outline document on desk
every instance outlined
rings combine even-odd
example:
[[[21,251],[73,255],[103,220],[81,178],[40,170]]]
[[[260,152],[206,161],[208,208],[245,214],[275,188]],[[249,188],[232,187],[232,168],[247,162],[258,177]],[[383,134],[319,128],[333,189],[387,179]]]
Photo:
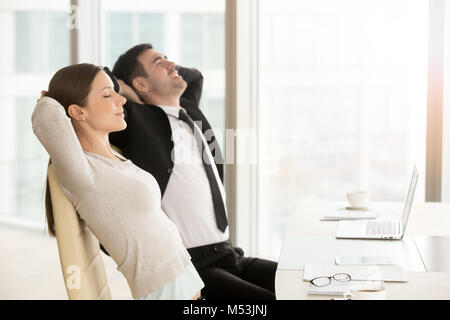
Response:
[[[373,219],[377,219],[377,212],[375,211],[359,211],[341,210],[337,210],[337,211],[329,213],[321,217],[320,221],[329,221],[350,220]]]
[[[309,281],[318,277],[331,277],[336,274],[342,273],[346,273],[350,275],[352,280],[381,280],[391,282],[407,282],[408,278],[407,274],[402,266],[394,265],[387,266],[351,265],[318,265],[306,264],[304,271],[304,280]]]
[[[334,282],[326,286],[320,287],[315,286],[311,284],[310,285],[307,290],[308,295],[334,295],[338,296],[343,295],[346,293],[350,292],[352,287],[352,282]]]

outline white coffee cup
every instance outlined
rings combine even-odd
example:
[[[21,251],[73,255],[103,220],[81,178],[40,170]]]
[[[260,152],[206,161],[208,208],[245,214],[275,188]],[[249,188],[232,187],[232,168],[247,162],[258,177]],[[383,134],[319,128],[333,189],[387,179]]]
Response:
[[[364,208],[368,207],[369,201],[369,192],[367,191],[351,191],[353,192],[348,192],[346,195],[347,200],[349,203],[351,207],[358,208]]]

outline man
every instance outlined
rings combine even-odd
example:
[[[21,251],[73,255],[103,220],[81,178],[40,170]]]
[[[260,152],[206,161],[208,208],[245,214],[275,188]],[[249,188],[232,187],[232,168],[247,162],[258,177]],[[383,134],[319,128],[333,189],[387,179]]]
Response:
[[[199,71],[177,66],[149,44],[141,44],[132,48],[120,56],[113,69],[114,75],[122,81],[119,90],[126,95],[126,91],[137,94],[143,104],[128,101],[124,106],[127,128],[123,131],[110,134],[110,141],[138,166],[152,174],[160,185],[163,210],[177,226],[194,265],[205,283],[202,293],[207,299],[234,298],[249,299],[275,299],[274,288],[274,279],[277,263],[268,260],[244,257],[242,249],[232,246],[229,239],[223,182],[223,157],[210,125],[198,106],[202,92],[203,78]],[[205,137],[211,137],[209,144]]]

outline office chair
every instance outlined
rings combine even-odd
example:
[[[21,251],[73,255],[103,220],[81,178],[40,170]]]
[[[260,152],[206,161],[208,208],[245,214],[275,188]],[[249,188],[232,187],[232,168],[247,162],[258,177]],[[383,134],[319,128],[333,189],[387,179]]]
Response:
[[[63,276],[67,293],[70,300],[111,300],[111,295],[106,273],[98,241],[76,212],[71,202],[67,199],[60,186],[56,178],[52,163],[48,168],[48,186],[50,189],[57,243]]]

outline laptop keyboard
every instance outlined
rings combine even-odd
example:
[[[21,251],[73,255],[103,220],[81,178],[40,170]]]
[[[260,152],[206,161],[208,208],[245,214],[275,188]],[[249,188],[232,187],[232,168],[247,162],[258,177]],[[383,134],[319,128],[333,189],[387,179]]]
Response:
[[[386,235],[399,234],[399,223],[394,221],[368,221],[366,227],[366,234],[369,235]]]

